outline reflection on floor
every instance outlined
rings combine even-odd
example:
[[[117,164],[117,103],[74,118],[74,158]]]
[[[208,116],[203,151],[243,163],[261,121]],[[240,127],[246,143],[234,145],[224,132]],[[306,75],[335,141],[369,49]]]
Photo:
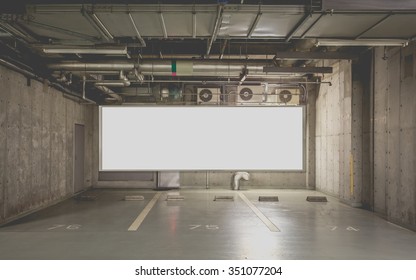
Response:
[[[184,190],[169,195],[181,195],[181,199],[166,200],[168,193],[149,190],[104,190],[94,189],[83,194],[90,198],[83,200],[70,199],[0,228],[0,259],[416,259],[416,233],[399,227],[388,222],[368,211],[349,207],[330,197],[327,202],[307,202],[306,197],[312,195],[323,195],[319,192],[303,190],[246,190],[236,191],[215,189],[207,190]],[[278,196],[279,201],[258,201],[259,196]],[[124,200],[125,195],[134,196],[144,196],[142,200]],[[214,200],[216,196],[234,198]]]

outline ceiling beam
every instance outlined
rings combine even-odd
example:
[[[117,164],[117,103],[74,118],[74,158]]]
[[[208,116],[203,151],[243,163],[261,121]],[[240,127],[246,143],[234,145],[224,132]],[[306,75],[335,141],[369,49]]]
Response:
[[[384,17],[380,20],[365,30],[355,37],[355,39],[359,39],[368,32],[381,24],[390,17],[393,15],[391,14],[388,15]]]
[[[140,33],[134,20],[131,14],[132,13],[128,13],[130,20],[134,29],[136,33],[136,35],[138,39],[139,40],[141,45],[144,47],[146,47],[146,44]]]
[[[212,34],[210,39],[208,39],[208,42],[207,51],[206,55],[209,56],[212,46],[213,43],[216,39],[218,35],[222,21],[222,17],[224,6],[222,5],[218,5],[216,18]]]
[[[350,60],[358,58],[359,57],[355,54],[342,52],[277,52],[274,58],[274,59],[291,60],[299,60],[320,59],[341,60]]]
[[[256,16],[256,17],[253,22],[251,26],[247,35],[248,38],[251,38],[252,35],[255,30],[258,23],[262,15],[262,12],[259,11]]]
[[[272,67],[266,66],[264,67],[263,68],[263,72],[268,73],[298,73],[313,74],[328,73],[332,73],[333,71],[332,67]]]
[[[290,32],[287,36],[285,40],[285,42],[289,42],[297,31],[302,27],[304,26],[304,25],[308,20],[311,16],[311,14],[307,14],[302,17],[302,18],[295,26]]]

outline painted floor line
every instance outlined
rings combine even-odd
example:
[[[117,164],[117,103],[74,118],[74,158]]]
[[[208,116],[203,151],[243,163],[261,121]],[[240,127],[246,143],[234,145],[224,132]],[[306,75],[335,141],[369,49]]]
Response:
[[[267,218],[253,203],[251,203],[245,195],[241,193],[239,193],[239,195],[241,198],[251,209],[258,217],[269,229],[270,231],[275,232],[280,232],[280,229]]]
[[[161,195],[161,194],[162,193],[158,192],[146,206],[138,216],[128,229],[128,231],[137,231],[140,226],[150,211],[154,206]]]

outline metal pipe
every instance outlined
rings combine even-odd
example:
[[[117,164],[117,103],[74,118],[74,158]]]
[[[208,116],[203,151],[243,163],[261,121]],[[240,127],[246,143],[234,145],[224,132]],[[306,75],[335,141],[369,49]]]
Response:
[[[110,96],[115,99],[116,99],[117,102],[121,103],[122,101],[122,100],[121,96],[120,96],[105,86],[103,85],[95,85],[94,83],[94,87],[106,94]],[[94,75],[89,74],[89,76],[97,80],[101,77],[100,76]],[[86,83],[89,80],[85,80]],[[84,80],[84,77],[83,78]]]
[[[190,70],[185,72],[177,72],[177,76],[213,76],[234,77],[239,78],[243,70],[247,69],[250,76],[260,75],[260,77],[267,76],[266,72],[299,73],[314,73],[317,71],[324,71],[320,68],[308,67],[287,67],[283,68],[275,67],[265,67],[262,65],[248,65],[241,63],[234,63],[226,62],[220,63],[204,62],[196,62],[188,61]],[[114,70],[133,71],[138,70],[142,75],[165,76],[172,76],[172,61],[160,61],[158,62],[149,62],[141,64],[138,64],[126,62],[104,63],[90,63],[68,62],[47,65],[50,69],[57,70],[88,72],[89,71],[103,71]]]
[[[214,80],[216,81],[196,80],[144,80],[143,83],[181,83],[202,84],[224,84],[237,85],[241,82],[237,81],[222,81]],[[332,83],[331,82],[321,81],[317,81],[313,82],[309,81],[296,81],[290,82],[286,81],[286,82],[279,83],[281,82],[273,82],[273,85],[282,85],[289,86],[289,85],[293,86],[297,86],[300,84],[298,83],[307,84],[327,84],[331,85]],[[242,83],[245,84],[260,84],[264,82],[260,81],[246,81]]]
[[[38,81],[42,83],[46,80],[45,79],[27,70],[21,68],[3,59],[0,59],[0,64],[8,68],[25,76],[29,78],[31,78]],[[69,89],[68,89],[57,83],[49,82],[49,85],[62,92],[72,96],[80,99],[84,99],[86,101],[93,104],[96,104],[96,102],[92,100],[85,98],[83,98],[78,94]]]
[[[89,63],[69,62],[66,62],[62,63],[48,64],[48,68],[55,70],[71,70],[88,71],[92,71],[97,70],[99,71],[104,70],[134,70],[137,66],[137,64],[125,62],[114,63],[108,62],[110,63]]]
[[[222,47],[221,48],[220,57],[219,55],[219,60],[222,60],[224,55],[225,50],[228,43],[228,39],[225,39]]]
[[[84,100],[85,98],[85,93],[86,79],[85,74],[83,77],[82,92],[82,96]]]
[[[21,68],[3,59],[0,59],[0,64],[23,75],[27,77],[35,79],[39,81],[43,82],[43,80],[42,78],[27,70]]]
[[[306,74],[323,73],[332,73],[333,71],[332,67],[263,67],[263,71],[269,73],[302,73]]]
[[[122,80],[116,80],[112,81],[98,81],[93,84],[96,86],[104,86],[121,87],[127,87],[131,85],[130,81]]]
[[[104,86],[95,86],[96,88],[100,90],[106,94],[110,96],[118,102],[121,103],[122,101],[122,97],[114,92],[108,88]]]
[[[21,37],[23,39],[36,41],[34,38],[25,32],[23,32],[17,28],[10,24],[1,20],[0,21],[0,27],[7,32],[2,34],[12,34],[17,37]]]

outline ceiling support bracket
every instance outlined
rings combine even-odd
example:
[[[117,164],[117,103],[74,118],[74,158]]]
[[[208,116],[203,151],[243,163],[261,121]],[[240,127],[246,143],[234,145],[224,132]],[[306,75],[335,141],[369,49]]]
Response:
[[[213,43],[216,39],[219,32],[222,21],[222,16],[224,8],[224,5],[218,5],[217,12],[216,20],[215,23],[211,38],[209,39],[208,40],[207,52],[206,55],[209,56],[212,46]]]
[[[113,40],[114,38],[112,35],[103,23],[94,12],[88,11],[84,9],[82,9],[82,14],[88,21],[91,25],[105,40],[109,42]]]
[[[142,47],[146,47],[146,44],[140,33],[136,24],[130,12],[129,11],[128,15],[134,29],[136,33],[137,38],[139,41]]]
[[[256,17],[253,22],[251,26],[247,35],[248,38],[251,38],[253,33],[254,32],[259,21],[262,15],[262,13],[263,12],[259,11],[256,16]]]

